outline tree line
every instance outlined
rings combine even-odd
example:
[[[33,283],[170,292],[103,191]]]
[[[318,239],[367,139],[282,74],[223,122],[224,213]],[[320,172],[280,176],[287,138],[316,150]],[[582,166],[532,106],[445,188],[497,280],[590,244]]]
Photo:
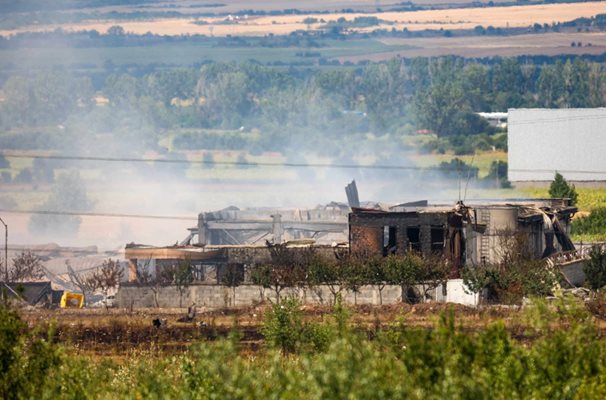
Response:
[[[425,129],[444,137],[487,134],[495,131],[474,112],[485,111],[504,111],[511,107],[579,108],[604,106],[606,92],[604,66],[581,59],[551,64],[523,63],[514,58],[498,59],[490,65],[453,57],[442,57],[392,61],[346,69],[282,69],[251,63],[210,63],[194,68],[154,71],[139,76],[124,72],[108,73],[105,79],[58,69],[9,76],[2,85],[3,100],[0,104],[0,128],[10,131],[0,136],[0,141],[10,148],[59,148],[61,144],[76,146],[97,135],[111,134],[137,149],[156,147],[159,139],[178,129],[216,129],[239,130],[244,141],[263,150],[303,146],[321,148],[336,139],[363,139],[369,131],[377,135],[389,134],[396,138]],[[207,148],[213,145],[211,137],[202,141]]]

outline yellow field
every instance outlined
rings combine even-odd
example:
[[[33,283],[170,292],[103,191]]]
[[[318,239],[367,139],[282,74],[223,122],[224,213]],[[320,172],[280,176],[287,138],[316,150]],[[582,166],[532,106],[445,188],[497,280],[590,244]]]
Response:
[[[586,211],[587,212],[600,207],[606,207],[606,188],[576,188],[578,195],[578,202],[577,206],[584,216]],[[548,188],[521,188],[520,191],[524,193],[529,197],[549,197]]]
[[[526,27],[536,23],[540,24],[567,21],[582,17],[589,17],[606,12],[606,2],[599,1],[586,3],[534,5],[522,6],[473,8],[419,11],[413,12],[388,12],[368,14],[345,14],[337,13],[325,14],[270,16],[242,18],[225,23],[225,17],[204,19],[210,25],[199,25],[193,24],[194,19],[186,18],[162,19],[142,21],[118,21],[88,22],[73,24],[34,26],[24,27],[17,30],[0,31],[1,36],[21,31],[36,31],[53,30],[59,27],[67,31],[88,30],[94,29],[103,33],[113,25],[119,24],[128,32],[143,34],[149,32],[166,35],[201,34],[219,36],[233,35],[248,36],[261,36],[269,34],[288,34],[296,30],[317,29],[325,23],[306,25],[303,20],[310,17],[328,22],[343,17],[350,21],[356,17],[373,15],[385,21],[382,25],[357,30],[360,31],[378,29],[406,28],[412,31],[430,29],[454,30],[459,29],[471,29],[478,25],[498,27]]]

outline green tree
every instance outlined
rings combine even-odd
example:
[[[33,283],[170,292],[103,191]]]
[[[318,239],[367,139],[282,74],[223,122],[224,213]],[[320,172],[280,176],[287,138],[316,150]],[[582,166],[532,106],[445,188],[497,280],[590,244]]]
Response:
[[[389,276],[387,267],[388,263],[387,262],[388,258],[376,256],[368,256],[365,261],[367,265],[368,271],[368,275],[367,279],[368,283],[375,286],[379,292],[379,304],[382,304],[382,292],[385,287],[389,282]]]
[[[76,78],[69,74],[62,71],[49,70],[36,73],[29,76],[11,76],[4,85],[3,89],[6,100],[5,108],[12,122],[19,126],[40,126],[51,124],[63,123],[71,113],[77,110],[81,112],[92,105],[93,90],[90,78]]]
[[[459,130],[455,122],[465,114],[465,111],[469,111],[465,94],[460,85],[456,82],[448,82],[450,83],[432,85],[428,90],[417,94],[415,98],[414,109],[418,127],[428,129],[436,133],[439,137],[466,133]]]
[[[279,304],[281,300],[281,293],[286,288],[290,288],[304,284],[305,280],[305,268],[303,259],[299,253],[291,249],[287,248],[285,244],[272,244],[268,242],[267,245],[271,258],[270,262],[255,265],[251,271],[251,280],[257,285],[272,289],[276,296],[276,302]]]
[[[413,288],[419,281],[419,277],[424,267],[424,261],[422,257],[412,252],[409,252],[403,256],[397,255],[388,255],[385,260],[387,276],[391,284],[395,284],[400,286],[402,291],[402,302],[413,302],[415,299],[408,295]]]
[[[498,160],[491,163],[488,175],[483,179],[489,182],[495,182],[497,188],[511,188],[511,183],[507,180],[508,174],[508,163],[505,161]]]
[[[579,58],[576,58],[574,62],[567,61],[564,65],[563,70],[563,81],[564,89],[563,106],[567,108],[573,108],[586,107],[590,106],[589,73],[589,66],[586,61]]]
[[[235,306],[236,304],[236,288],[241,285],[244,280],[244,268],[242,264],[228,263],[222,273],[220,280],[221,284],[222,284],[232,289],[232,305]]]
[[[538,79],[537,86],[537,101],[540,106],[548,108],[557,108],[563,93],[563,88],[564,84],[561,72],[563,66],[560,60],[554,65],[546,65],[542,66]]]
[[[179,294],[179,307],[182,307],[182,301],[183,295],[193,281],[193,274],[191,260],[183,260],[177,264],[163,268],[160,280],[169,284],[174,284]]]
[[[577,203],[578,196],[574,184],[570,185],[566,180],[560,173],[556,172],[554,178],[554,179],[549,188],[549,194],[551,198],[569,198],[573,206]]]
[[[590,259],[585,264],[583,268],[586,278],[586,285],[592,290],[596,291],[606,285],[606,251],[600,246],[593,246],[590,252]]]

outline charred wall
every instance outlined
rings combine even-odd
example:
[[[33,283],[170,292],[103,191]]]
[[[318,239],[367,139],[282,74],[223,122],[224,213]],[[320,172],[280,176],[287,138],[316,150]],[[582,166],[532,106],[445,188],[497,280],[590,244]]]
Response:
[[[370,252],[376,254],[403,254],[410,250],[418,251],[426,255],[445,252],[448,229],[448,214],[440,212],[432,213],[404,212],[362,212],[358,213],[351,213],[349,217],[350,233],[350,249],[354,253]]]

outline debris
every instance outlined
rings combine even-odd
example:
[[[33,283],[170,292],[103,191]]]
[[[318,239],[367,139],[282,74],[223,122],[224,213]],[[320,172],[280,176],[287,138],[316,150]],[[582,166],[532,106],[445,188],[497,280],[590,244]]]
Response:
[[[167,325],[167,319],[164,319],[156,318],[152,320],[152,325],[157,329],[168,326]]]

